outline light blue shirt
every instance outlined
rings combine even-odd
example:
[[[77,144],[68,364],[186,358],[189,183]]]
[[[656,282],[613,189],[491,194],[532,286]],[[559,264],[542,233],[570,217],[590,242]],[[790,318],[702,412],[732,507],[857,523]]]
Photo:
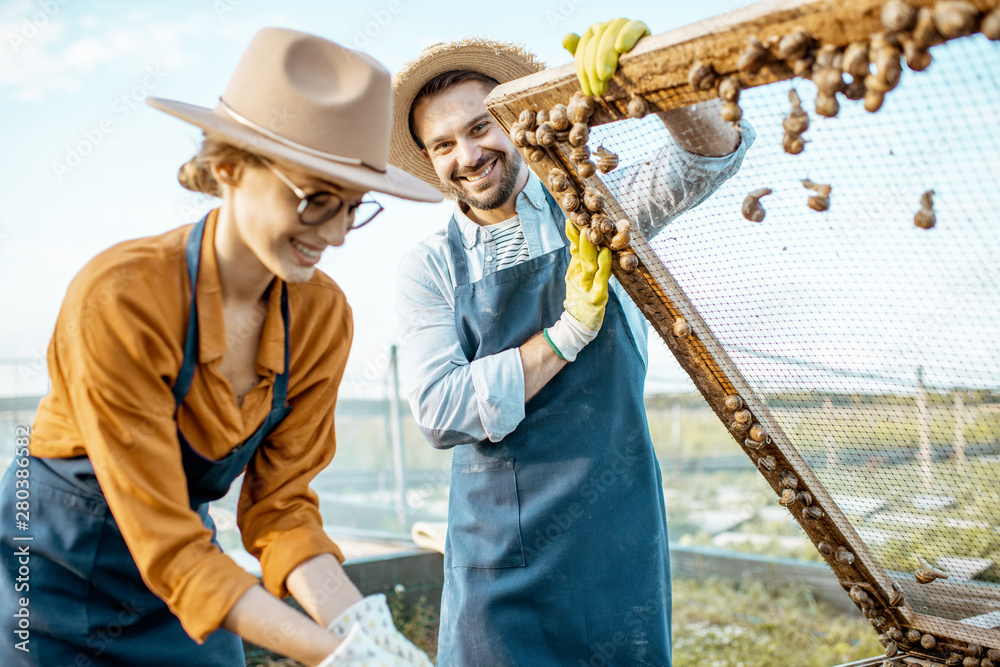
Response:
[[[467,442],[499,441],[514,430],[525,417],[524,374],[518,347],[468,362],[459,341],[455,316],[455,277],[445,228],[415,246],[402,258],[397,277],[396,308],[400,334],[400,363],[403,385],[417,424],[434,446],[442,446],[442,434],[449,433],[448,443],[453,445],[455,433],[467,434]],[[615,171],[604,182],[648,240],[680,214],[702,202],[739,169],[746,151],[757,136],[751,126],[742,120],[741,144],[732,154],[716,159],[686,152],[670,139],[653,158]],[[532,174],[516,199],[516,207],[531,259],[565,246],[560,230],[565,220],[552,217],[541,181]],[[470,281],[474,282],[496,271],[497,253],[489,233],[468,218],[457,202],[454,213],[467,257]],[[644,365],[647,361],[648,323],[619,283],[612,277],[610,285],[618,297]]]

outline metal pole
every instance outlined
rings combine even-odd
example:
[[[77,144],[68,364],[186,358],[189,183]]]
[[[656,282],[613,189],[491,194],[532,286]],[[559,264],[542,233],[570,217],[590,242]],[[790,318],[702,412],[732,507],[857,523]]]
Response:
[[[398,346],[394,344],[390,346],[390,365],[392,384],[389,398],[390,406],[390,422],[395,482],[395,502],[399,516],[404,516],[406,509],[405,484],[405,464],[400,412],[398,358]]]

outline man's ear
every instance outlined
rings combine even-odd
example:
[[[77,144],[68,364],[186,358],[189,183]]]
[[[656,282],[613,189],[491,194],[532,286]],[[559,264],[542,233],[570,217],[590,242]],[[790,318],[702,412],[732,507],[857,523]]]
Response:
[[[424,158],[429,162],[431,162],[431,160],[428,153],[426,149],[421,149],[421,153]]]
[[[232,186],[238,185],[242,171],[242,165],[236,162],[226,162],[222,163],[213,163],[211,167],[213,177],[217,183]]]

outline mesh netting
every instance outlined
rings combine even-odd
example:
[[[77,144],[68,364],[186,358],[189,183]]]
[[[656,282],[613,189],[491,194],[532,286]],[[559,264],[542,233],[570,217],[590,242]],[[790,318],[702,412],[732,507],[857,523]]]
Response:
[[[825,119],[812,112],[816,86],[799,78],[744,91],[739,102],[758,135],[740,171],[702,205],[676,219],[650,243],[793,445],[813,469],[890,578],[898,582],[915,611],[988,627],[1000,626],[1000,618],[971,619],[1000,609],[1000,302],[1000,170],[1000,47],[978,35],[933,48],[934,63],[923,73],[904,71],[902,82],[874,115],[846,99],[837,118]],[[666,130],[655,116],[593,128],[591,148],[603,143],[630,164],[667,139]],[[811,119],[805,152],[796,156],[782,152],[782,120],[789,111],[788,90],[795,86]],[[761,223],[749,222],[739,212],[745,195],[764,186],[775,191],[760,201],[768,213]],[[809,210],[803,178],[833,186],[828,212]],[[913,225],[922,192],[933,188],[937,226],[927,231]],[[917,554],[952,575],[922,586],[914,581]]]

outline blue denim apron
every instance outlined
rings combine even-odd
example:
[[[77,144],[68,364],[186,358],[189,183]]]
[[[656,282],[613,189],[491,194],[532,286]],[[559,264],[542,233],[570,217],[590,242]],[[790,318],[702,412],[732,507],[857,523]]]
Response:
[[[40,667],[243,667],[245,660],[240,637],[220,628],[200,646],[189,637],[164,602],[146,587],[103,495],[89,459],[85,456],[63,459],[30,458],[30,530],[24,533],[34,540],[13,542],[11,529],[3,529],[3,563],[0,579],[3,595],[0,607],[0,665]],[[216,529],[208,513],[208,502],[221,498],[250,461],[258,446],[291,410],[286,404],[289,369],[289,319],[287,291],[283,283],[281,305],[285,331],[285,369],[275,380],[271,412],[253,435],[217,462],[200,456],[177,429],[191,505],[214,534]],[[173,389],[177,408],[189,391],[198,359],[197,277],[205,219],[192,229],[185,248],[192,297],[182,365]],[[0,486],[0,526],[14,526],[15,465],[10,465]],[[29,598],[30,653],[15,648],[17,621],[13,616],[21,596]],[[15,594],[19,565],[14,550],[27,545],[30,551],[28,590]]]
[[[601,332],[525,406],[525,419],[503,440],[454,447],[438,662],[443,667],[670,666],[670,583],[666,521],[660,472],[648,431],[643,400],[644,366],[616,295],[611,292]],[[568,246],[471,282],[456,220],[452,218],[447,231],[456,274],[455,315],[459,338],[469,361],[519,346],[562,314],[569,253]],[[564,215],[549,195],[552,216],[561,221]]]

